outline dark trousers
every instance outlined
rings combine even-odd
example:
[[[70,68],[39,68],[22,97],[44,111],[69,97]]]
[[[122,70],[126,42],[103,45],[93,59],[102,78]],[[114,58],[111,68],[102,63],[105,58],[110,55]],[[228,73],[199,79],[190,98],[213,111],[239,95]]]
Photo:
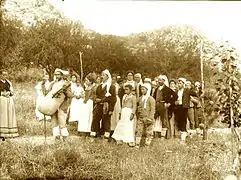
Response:
[[[180,105],[176,107],[175,112],[175,119],[177,123],[178,130],[182,131],[186,131],[186,127],[188,114],[188,108],[183,108],[183,106],[180,106]]]
[[[202,123],[203,123],[202,110],[203,109],[199,108],[195,107],[194,110],[195,124],[195,128],[199,128],[199,124]]]
[[[158,102],[156,105],[156,112],[155,116],[156,116],[155,118],[160,116],[160,117],[162,124],[162,128],[167,128],[168,126],[168,109],[165,107],[164,102]]]
[[[101,135],[105,133],[103,132],[110,132],[111,130],[111,116],[108,114],[103,114],[103,105],[98,104],[95,108],[93,114],[93,119],[91,129],[92,132],[96,132],[98,134],[96,135]],[[100,125],[100,120],[101,122],[101,128]]]

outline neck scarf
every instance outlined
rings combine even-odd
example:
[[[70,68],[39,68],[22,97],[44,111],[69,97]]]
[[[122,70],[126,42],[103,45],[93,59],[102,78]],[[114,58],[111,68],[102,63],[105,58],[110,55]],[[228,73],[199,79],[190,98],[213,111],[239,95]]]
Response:
[[[151,90],[151,85],[148,83],[143,83],[145,84],[141,85],[147,89],[147,91],[146,95],[143,95],[142,97],[142,101],[144,101],[144,107],[145,109],[147,105],[147,101],[150,96]]]
[[[109,92],[112,81],[110,71],[109,73],[109,69],[108,71],[107,69],[103,71],[104,74],[108,76],[108,77],[107,81],[102,83],[102,87],[103,89],[106,85],[106,91],[107,91],[105,95],[107,97],[111,96],[111,94]]]

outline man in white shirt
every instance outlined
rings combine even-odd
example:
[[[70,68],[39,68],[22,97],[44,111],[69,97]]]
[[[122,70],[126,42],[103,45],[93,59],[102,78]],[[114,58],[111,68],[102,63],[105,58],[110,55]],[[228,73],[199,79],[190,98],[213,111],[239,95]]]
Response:
[[[140,73],[136,73],[134,76],[134,79],[136,83],[136,89],[135,87],[136,91],[136,96],[138,99],[141,95],[141,86],[143,83],[141,78],[141,74]]]

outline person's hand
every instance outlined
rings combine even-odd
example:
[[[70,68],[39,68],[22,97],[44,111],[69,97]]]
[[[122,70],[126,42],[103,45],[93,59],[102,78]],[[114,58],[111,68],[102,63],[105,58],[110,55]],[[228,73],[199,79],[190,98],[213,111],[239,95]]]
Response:
[[[111,111],[109,111],[109,115],[112,115],[114,113]]]
[[[83,52],[80,51],[79,53],[82,58],[82,56]]]
[[[132,114],[131,112],[130,120],[133,120],[134,116],[133,112]]]
[[[101,99],[100,98],[96,98],[96,103],[102,102],[101,101]]]
[[[170,103],[166,103],[164,104],[166,108],[169,108],[171,104]]]
[[[75,96],[76,99],[80,99],[82,97],[78,95]]]
[[[4,91],[3,93],[2,91],[2,96],[7,97],[7,99],[10,95],[10,91]]]
[[[45,85],[46,81],[47,80],[43,79],[41,85]]]

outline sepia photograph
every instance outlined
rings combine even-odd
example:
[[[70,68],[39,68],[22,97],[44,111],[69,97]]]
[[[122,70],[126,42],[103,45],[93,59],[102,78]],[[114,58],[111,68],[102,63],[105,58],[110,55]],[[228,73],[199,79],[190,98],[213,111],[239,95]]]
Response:
[[[241,25],[239,21],[241,14],[241,1],[210,1],[98,0],[0,0],[0,180],[241,180]]]

